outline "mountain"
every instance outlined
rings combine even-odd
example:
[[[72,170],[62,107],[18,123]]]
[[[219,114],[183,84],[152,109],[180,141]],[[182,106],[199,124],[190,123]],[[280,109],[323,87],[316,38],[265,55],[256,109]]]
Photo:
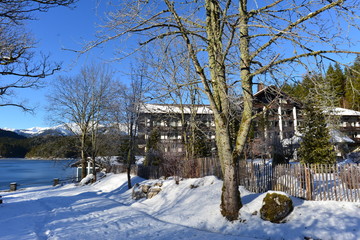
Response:
[[[73,132],[68,129],[63,125],[58,125],[60,126],[50,127],[43,127],[45,128],[40,127],[36,127],[25,129],[9,129],[5,128],[4,131],[8,132],[12,132],[18,135],[29,138],[30,137],[44,136],[48,135],[55,136],[70,136],[74,135]]]
[[[0,129],[0,138],[9,138],[18,139],[22,139],[26,138],[26,137],[17,133],[16,132],[2,129]]]
[[[3,130],[8,132],[12,132],[18,135],[28,138],[42,136],[73,136],[75,132],[76,133],[80,133],[79,127],[75,124],[69,124],[68,126],[62,125],[60,125],[52,127],[36,127],[25,129],[17,129],[3,128]],[[126,126],[122,124],[116,127],[120,128],[120,132],[117,130],[111,129],[113,130],[106,130],[107,133],[114,133],[116,132],[121,134],[122,135],[126,135],[127,131]],[[71,130],[68,129],[70,128]]]

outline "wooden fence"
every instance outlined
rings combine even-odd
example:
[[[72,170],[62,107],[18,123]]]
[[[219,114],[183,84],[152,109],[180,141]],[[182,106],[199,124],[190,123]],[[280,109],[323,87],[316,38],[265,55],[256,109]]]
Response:
[[[251,192],[260,193],[265,192],[269,190],[282,191],[292,196],[310,200],[315,200],[319,201],[323,200],[346,201],[360,201],[360,164],[335,165],[303,164],[298,163],[294,164],[284,164],[275,166],[263,164],[247,162],[238,167],[238,172],[241,185]],[[137,173],[138,176],[149,179],[156,179],[165,176],[177,175],[181,177],[202,177],[212,175],[222,178],[222,171],[218,160],[214,158],[204,158],[200,159],[196,159],[188,166],[180,161],[178,165],[170,169],[162,168],[154,166],[140,166],[132,169],[132,173]]]

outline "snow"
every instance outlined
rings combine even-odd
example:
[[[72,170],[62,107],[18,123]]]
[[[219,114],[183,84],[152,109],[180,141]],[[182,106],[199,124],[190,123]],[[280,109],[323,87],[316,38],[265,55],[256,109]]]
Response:
[[[73,124],[74,125],[71,125],[72,130],[70,130],[64,125],[60,125],[52,127],[34,127],[26,129],[18,129],[4,128],[4,130],[12,131],[18,134],[26,137],[30,137],[39,136],[45,134],[53,134],[58,135],[69,136],[73,135],[73,132],[71,131],[75,131],[76,132],[78,128]]]
[[[351,139],[351,138],[347,136],[343,133],[337,130],[333,129],[331,131],[330,129],[331,140],[329,140],[333,143],[355,143],[355,141]]]
[[[79,183],[79,185],[80,185],[82,186],[87,184],[91,182],[90,181],[94,179],[94,175],[92,174],[88,174],[87,176],[82,179]]]
[[[230,223],[221,216],[219,208],[222,182],[213,176],[195,179],[184,179],[177,185],[174,180],[164,180],[161,192],[151,199],[132,200],[131,195],[131,190],[127,190],[127,174],[109,174],[92,185],[79,186],[75,184],[54,187],[48,186],[30,188],[13,192],[1,192],[4,202],[0,206],[0,239],[85,239],[89,240],[96,239],[224,239],[248,240],[253,239],[302,239],[306,237],[314,239],[338,239],[345,240],[360,239],[360,203],[338,202],[331,201],[323,202],[308,201],[292,198],[294,203],[294,210],[284,224],[275,224],[261,220],[258,214],[265,194],[254,194],[240,187],[242,198],[243,206],[240,212],[240,220]],[[133,183],[144,183],[149,184],[157,180],[144,180],[136,176],[132,178]]]
[[[353,110],[349,109],[342,108],[336,107],[338,108],[330,108],[324,111],[326,113],[328,113],[332,115],[339,116],[360,116],[360,112],[358,111]]]

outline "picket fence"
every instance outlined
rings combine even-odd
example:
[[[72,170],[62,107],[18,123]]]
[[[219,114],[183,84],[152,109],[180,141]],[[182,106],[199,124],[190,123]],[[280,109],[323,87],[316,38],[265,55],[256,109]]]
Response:
[[[273,166],[270,164],[246,162],[237,167],[240,181],[239,184],[243,186],[249,191],[257,193],[262,193],[271,190],[278,191],[282,191],[292,196],[309,200],[324,201],[328,200],[360,202],[360,164],[333,165],[311,164],[302,164],[298,163],[292,164],[284,164]],[[222,178],[222,174],[219,162],[216,158],[204,158],[194,160],[196,165],[192,164],[192,170],[190,175],[185,168],[183,170],[180,166],[176,167],[176,174],[181,177],[202,177],[212,175]],[[163,169],[155,166],[148,167],[144,166],[139,166],[136,171],[138,176],[150,179],[154,179],[168,175],[174,175],[175,173],[167,172]]]

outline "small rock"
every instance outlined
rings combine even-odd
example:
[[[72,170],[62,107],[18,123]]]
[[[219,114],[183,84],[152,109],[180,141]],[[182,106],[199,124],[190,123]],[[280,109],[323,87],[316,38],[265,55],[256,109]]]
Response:
[[[144,193],[148,193],[148,192],[151,187],[151,185],[141,185],[141,188]]]
[[[156,187],[162,187],[163,183],[162,181],[158,182],[157,182],[153,185]]]
[[[152,187],[147,194],[147,199],[150,199],[157,195],[161,190],[161,188],[159,187]]]
[[[136,200],[143,198],[147,197],[145,196],[147,195],[143,192],[142,187],[143,186],[141,186],[137,183],[133,186],[132,193],[132,198]]]

